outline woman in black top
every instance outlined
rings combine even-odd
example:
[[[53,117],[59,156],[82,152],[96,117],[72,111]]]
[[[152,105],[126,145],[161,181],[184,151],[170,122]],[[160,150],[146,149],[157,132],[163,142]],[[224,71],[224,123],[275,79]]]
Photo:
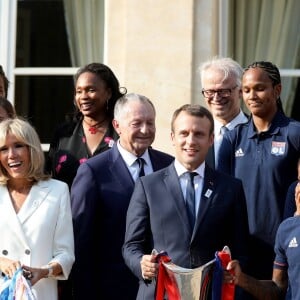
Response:
[[[126,88],[120,88],[118,80],[110,68],[104,64],[98,63],[91,63],[79,69],[75,76],[75,96],[74,103],[76,107],[76,112],[74,120],[65,123],[58,127],[55,133],[54,138],[50,145],[48,164],[48,169],[52,174],[54,178],[64,181],[71,187],[79,165],[89,158],[110,148],[118,137],[113,128],[111,123],[113,116],[114,105],[118,98],[126,94]]]

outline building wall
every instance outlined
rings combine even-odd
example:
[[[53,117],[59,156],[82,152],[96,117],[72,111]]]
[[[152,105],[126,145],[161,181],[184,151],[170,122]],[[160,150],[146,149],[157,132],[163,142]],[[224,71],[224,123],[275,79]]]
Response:
[[[126,87],[128,91],[143,94],[152,100],[157,110],[157,134],[153,147],[174,154],[170,139],[170,122],[174,110],[185,103],[204,103],[201,94],[199,75],[196,70],[200,62],[210,57],[217,52],[217,16],[215,12],[219,0],[112,0],[105,0],[105,23],[104,62],[112,68],[119,78],[121,85]],[[13,30],[14,18],[10,16],[15,9],[17,1],[0,0],[0,8],[5,8],[0,14],[0,22],[3,26],[0,31],[1,39],[7,41]],[[14,51],[6,51],[5,47],[0,48],[0,62],[8,67],[8,75],[12,78],[10,65],[14,62]]]
[[[213,1],[200,0],[196,1],[188,0],[166,0],[162,1],[144,0],[115,0],[106,2],[105,62],[117,73],[121,83],[128,91],[143,94],[152,100],[157,110],[157,133],[154,147],[173,154],[173,148],[170,141],[170,120],[174,110],[184,104],[193,102],[202,103],[199,77],[197,73],[197,66],[201,60],[210,56],[213,50],[214,43],[211,41]]]

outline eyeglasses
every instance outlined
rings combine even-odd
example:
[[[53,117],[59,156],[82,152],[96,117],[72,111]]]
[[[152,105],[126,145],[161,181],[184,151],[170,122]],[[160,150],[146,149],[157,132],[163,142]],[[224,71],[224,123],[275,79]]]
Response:
[[[208,89],[209,90],[202,89],[202,95],[206,98],[210,99],[214,98],[215,94],[216,94],[221,97],[225,97],[223,98],[229,97],[234,89],[237,88],[237,85],[232,88],[226,89],[220,89],[216,90]]]

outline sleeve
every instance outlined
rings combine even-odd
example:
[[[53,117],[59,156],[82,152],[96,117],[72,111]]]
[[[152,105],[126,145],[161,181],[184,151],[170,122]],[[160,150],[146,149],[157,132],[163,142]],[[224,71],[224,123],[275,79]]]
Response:
[[[283,246],[283,242],[282,240],[284,236],[282,224],[279,226],[276,237],[274,249],[275,255],[274,268],[283,270],[287,270],[288,264],[286,254]]]
[[[49,151],[48,152],[46,156],[46,162],[45,166],[46,172],[53,175],[53,178],[55,178],[56,172],[55,168],[56,164],[55,159],[56,154],[59,149],[60,145],[60,142],[63,137],[68,137],[72,136],[72,135],[77,123],[73,122],[68,122],[61,124],[55,129],[53,137],[50,143]]]
[[[56,262],[60,264],[63,271],[63,275],[57,277],[57,279],[67,279],[70,273],[73,264],[75,259],[74,254],[74,243],[73,230],[69,191],[68,187],[65,183],[59,182],[63,187],[62,192],[60,196],[60,202],[59,215],[57,221],[54,238],[53,255],[53,259],[49,262]]]
[[[298,181],[295,181],[289,186],[286,197],[284,210],[283,219],[294,216],[295,210],[296,212],[295,194],[295,189]]]
[[[50,144],[49,150],[46,156],[46,161],[45,166],[46,172],[50,174],[54,174],[53,166],[54,164],[53,160],[54,160],[55,153],[57,150],[59,143],[60,135],[60,130],[61,129],[57,128],[51,141]]]
[[[126,224],[126,228],[125,239],[123,247],[123,255],[125,262],[131,271],[141,280],[143,280],[142,274],[141,272],[140,261],[143,255],[150,253],[150,236],[149,238],[150,230],[150,226],[149,213],[146,196],[142,182],[140,179],[138,179],[135,186],[130,202],[127,212]]]
[[[216,163],[216,169],[220,171],[228,174],[234,176],[234,168],[233,164],[234,160],[234,152],[233,145],[230,138],[229,134],[225,134],[221,143]]]
[[[91,168],[87,163],[83,163],[78,170],[71,189],[71,205],[73,221],[75,246],[75,262],[72,271],[72,278],[74,281],[74,290],[76,295],[76,299],[83,299],[89,295],[87,291],[94,291],[97,282],[96,273],[100,270],[95,270],[94,264],[98,259],[96,240],[95,236],[96,220],[97,205],[98,195],[97,184],[95,181],[95,177]],[[97,241],[98,245],[102,241]]]
[[[237,184],[236,185],[236,201],[235,206],[234,229],[235,231],[234,246],[233,252],[235,253],[237,258],[240,262],[243,268],[247,268],[248,264],[248,260],[249,252],[248,248],[249,240],[249,234],[248,219],[246,203],[245,195],[242,183],[241,181],[236,179]]]

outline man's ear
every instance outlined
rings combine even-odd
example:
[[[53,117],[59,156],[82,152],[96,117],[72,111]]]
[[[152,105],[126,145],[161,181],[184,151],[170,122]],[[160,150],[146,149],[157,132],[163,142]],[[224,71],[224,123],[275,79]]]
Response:
[[[170,138],[173,146],[174,146],[174,132],[171,132],[170,134]]]
[[[121,132],[120,131],[119,126],[119,122],[115,119],[112,120],[112,124],[114,128],[114,129],[117,133],[119,136]]]

